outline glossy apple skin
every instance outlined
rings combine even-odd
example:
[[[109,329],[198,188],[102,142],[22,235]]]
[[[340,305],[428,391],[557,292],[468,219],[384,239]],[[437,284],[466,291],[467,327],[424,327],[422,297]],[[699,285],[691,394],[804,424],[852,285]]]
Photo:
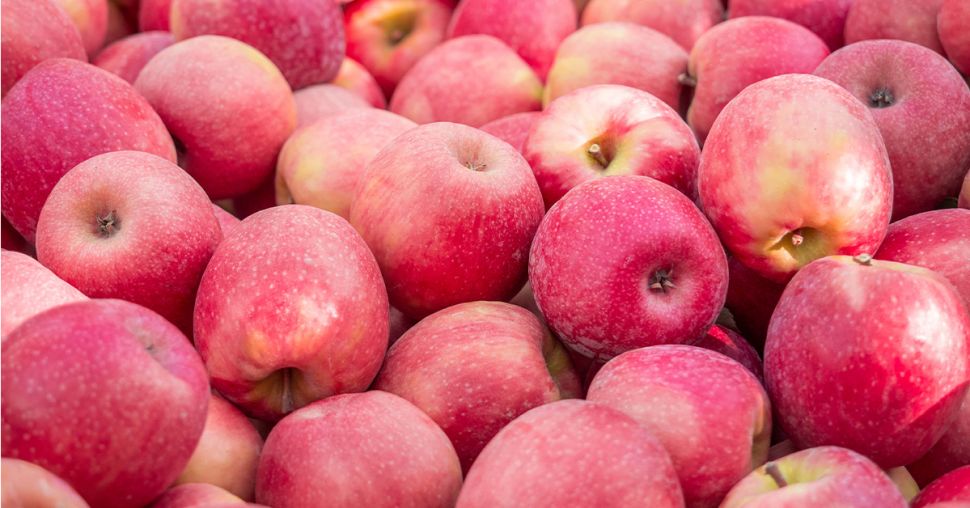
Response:
[[[525,143],[533,126],[540,116],[540,112],[534,111],[532,112],[516,113],[505,117],[494,120],[480,127],[481,130],[496,137],[509,144],[522,154]]]
[[[771,319],[765,351],[765,377],[783,429],[798,448],[826,445],[844,446],[864,454],[885,469],[905,465],[925,454],[947,429],[957,415],[970,379],[970,355],[968,351],[970,320],[964,302],[943,276],[924,268],[885,261],[866,261],[865,257],[832,256],[813,262],[791,279]],[[905,301],[893,296],[906,294]]]
[[[108,0],[53,0],[57,5],[66,13],[78,30],[87,55],[92,58],[102,46],[106,37],[108,18]]]
[[[216,250],[199,285],[194,321],[196,345],[208,369],[214,388],[251,416],[274,421],[297,408],[333,394],[365,390],[379,370],[388,339],[388,303],[378,267],[363,241],[342,218],[309,206],[287,204],[250,215]]]
[[[581,400],[565,400],[534,408],[511,422],[487,445],[468,474],[456,508],[534,508],[550,506],[604,506],[656,508],[679,508],[685,505],[670,458],[655,437],[625,414],[610,407]]]
[[[774,479],[766,473],[764,466],[757,468],[732,488],[720,508],[798,508],[812,506],[837,506],[845,508],[867,508],[871,507],[906,508],[908,504],[890,478],[879,467],[866,457],[848,449],[832,446],[824,446],[795,452],[773,461],[789,485],[780,489]]]
[[[962,405],[955,420],[947,429],[943,437],[938,440],[928,452],[915,462],[907,466],[920,485],[926,485],[940,477],[959,467],[970,464],[970,397],[965,397]]]
[[[724,326],[715,324],[697,341],[692,343],[691,345],[720,353],[739,363],[747,369],[764,385],[764,381],[762,361],[756,349],[742,336],[737,332]]]
[[[215,485],[204,483],[189,483],[173,486],[160,496],[151,504],[149,508],[219,508],[261,506],[248,504],[237,496]]]
[[[36,239],[38,260],[61,278],[92,298],[117,298],[137,303],[158,313],[190,335],[196,289],[209,260],[222,238],[222,233],[206,194],[186,173],[173,163],[159,157],[141,152],[121,151],[96,156],[80,164],[67,173],[52,190],[40,215]],[[98,226],[109,213],[113,222],[108,230]]]
[[[528,164],[514,148],[492,136],[467,126],[449,123],[434,123],[412,129],[393,140],[369,163],[353,201],[350,221],[368,244],[381,267],[391,304],[415,320],[455,304],[479,300],[508,300],[518,291],[526,278],[529,246],[543,216],[542,197]]]
[[[429,316],[407,331],[389,351],[374,387],[397,395],[413,403],[439,425],[449,437],[466,472],[489,441],[507,424],[529,409],[562,399],[581,396],[581,385],[565,350],[529,311],[508,303],[479,301],[455,305]]]
[[[630,416],[652,433],[663,445],[671,457],[688,507],[714,507],[738,481],[766,460],[771,438],[771,406],[761,382],[743,366],[724,355],[692,346],[668,345],[643,348],[626,352],[609,361],[596,374],[587,392],[587,400],[615,408]]]
[[[607,22],[586,26],[567,37],[559,47],[546,81],[543,100],[546,105],[557,98],[582,87],[600,84],[624,85],[642,90],[658,98],[675,110],[679,110],[683,88],[677,77],[687,71],[688,53],[678,44],[665,34],[644,26],[626,22]]]
[[[784,19],[796,23],[809,29],[823,40],[833,52],[844,45],[844,29],[848,12],[854,0],[828,0],[814,1],[794,0],[732,0],[730,4],[729,15],[731,19],[746,16],[767,16]]]
[[[756,83],[739,94],[721,113],[705,145],[699,169],[699,192],[701,205],[729,252],[745,265],[769,280],[784,284],[800,267],[824,255],[839,254],[852,255],[875,252],[884,237],[892,207],[892,181],[889,161],[878,128],[867,108],[838,85],[818,77],[803,75],[783,75]],[[800,245],[795,239],[796,233],[805,236]],[[745,145],[743,152],[732,148]]]
[[[272,173],[279,150],[296,125],[296,107],[291,90],[283,76],[265,56],[246,44],[226,37],[206,35],[179,42],[161,51],[143,68],[135,83],[137,89],[157,111],[174,137],[180,140],[185,149],[180,155],[180,165],[199,182],[212,199],[235,197],[254,189]],[[248,143],[239,143],[239,139],[248,139]]]
[[[539,110],[541,106],[542,83],[530,67],[504,43],[493,37],[485,35],[470,35],[450,40],[436,47],[414,65],[400,81],[391,99],[389,109],[420,124],[435,122],[453,122],[478,127],[496,119],[515,113]]]
[[[417,126],[414,122],[389,112],[372,108],[364,108],[328,116],[296,131],[283,146],[277,162],[276,183],[277,203],[284,204],[293,203],[311,205],[334,213],[349,220],[351,204],[366,166],[380,150],[396,137]]]
[[[665,0],[590,0],[582,14],[582,26],[609,21],[626,21],[640,24],[664,33],[672,38],[685,49],[690,51],[702,34],[722,21],[724,16],[724,7],[719,0],[692,0],[672,2]]]
[[[87,300],[84,294],[60,278],[33,258],[25,254],[4,249],[0,253],[0,287],[3,303],[0,309],[0,336],[3,340],[22,323],[34,316],[54,307],[73,302]]]
[[[728,275],[726,257],[713,230],[693,203],[673,188],[647,177],[639,176],[618,176],[599,179],[580,185],[551,209],[537,232],[530,255],[529,277],[537,303],[552,329],[568,347],[588,358],[607,360],[627,350],[665,343],[688,343],[697,339],[712,325],[724,302]],[[650,288],[659,272],[666,272],[674,286]]]
[[[305,127],[325,118],[350,110],[370,109],[371,105],[364,99],[344,88],[334,84],[319,84],[307,87],[297,91],[293,94],[297,113],[297,129]]]
[[[553,61],[557,49],[563,40],[577,29],[577,14],[572,0],[534,0],[528,3],[515,0],[463,0],[455,9],[447,31],[447,38],[476,34],[491,35],[503,41],[529,64],[540,78],[545,80]]]
[[[209,389],[204,367],[193,347],[176,327],[156,314],[133,303],[116,300],[91,300],[60,306],[34,317],[17,328],[2,344],[2,436],[4,455],[33,462],[66,480],[92,506],[142,506],[156,497],[175,479],[187,461],[203,430]]]
[[[912,42],[926,47],[942,54],[943,48],[937,30],[937,19],[943,0],[923,0],[919,1],[903,0],[853,0],[846,22],[844,35],[846,44],[873,39],[895,39]]]
[[[725,305],[729,309],[736,324],[743,335],[747,339],[760,350],[763,348],[771,316],[784,289],[784,284],[780,284],[767,280],[748,268],[732,256],[728,256],[729,282]]]
[[[811,73],[829,54],[828,46],[816,35],[804,27],[783,19],[760,16],[749,16],[730,20],[716,26],[704,34],[696,43],[690,54],[688,74],[696,80],[693,98],[687,113],[687,121],[702,141],[707,137],[715,121],[727,104],[748,86],[774,76],[797,73]]]
[[[268,436],[260,462],[256,492],[258,502],[280,508],[317,506],[325,498],[329,507],[374,507],[419,506],[432,508],[453,506],[462,484],[461,469],[458,458],[446,435],[432,420],[413,405],[400,397],[380,391],[370,391],[365,393],[334,396],[300,409],[278,423]]]
[[[173,0],[138,0],[138,21],[139,27],[141,32],[152,31],[170,31],[170,11]]]
[[[0,17],[2,23],[0,48],[2,64],[2,95],[6,95],[9,89],[31,69],[39,63],[50,58],[71,58],[83,61],[88,59],[79,33],[68,16],[51,0],[4,0]]]
[[[68,483],[41,467],[26,461],[4,457],[0,462],[0,476],[2,483],[0,501],[4,507],[15,508],[45,507],[72,508],[89,508],[87,504]]]
[[[970,73],[970,33],[967,29],[967,21],[970,17],[970,4],[960,0],[944,0],[938,13],[937,24],[938,34],[945,53],[953,64],[964,74]]]
[[[933,209],[945,199],[959,193],[966,168],[970,168],[970,93],[962,77],[945,58],[924,47],[904,41],[877,40],[858,42],[833,53],[816,69],[815,74],[840,84],[862,102],[868,105],[881,133],[888,152],[893,174],[893,220]],[[881,107],[872,99],[888,88],[893,96],[892,105]]]
[[[336,76],[345,54],[345,41],[341,10],[334,2],[311,0],[277,0],[269,3],[264,0],[172,0],[170,15],[170,32],[180,41],[205,34],[220,35],[233,38],[249,44],[270,59],[285,77],[294,90],[313,84],[328,82]]]
[[[111,44],[99,53],[92,63],[118,76],[130,83],[134,83],[138,75],[144,67],[153,57],[164,49],[174,44],[175,40],[170,33],[162,31],[152,31],[131,35]]]
[[[387,101],[383,92],[373,76],[360,64],[353,59],[345,57],[343,60],[338,72],[331,83],[354,93],[364,99],[375,108],[386,109],[387,105]]]
[[[970,465],[966,465],[952,471],[944,476],[936,480],[924,488],[912,503],[912,508],[922,508],[942,502],[957,501],[970,502]]]
[[[61,177],[77,164],[95,155],[118,150],[135,150],[155,154],[174,162],[177,158],[174,145],[162,121],[148,102],[123,80],[92,65],[74,59],[49,59],[35,67],[4,97],[2,111],[2,177],[0,181],[3,214],[20,234],[33,244],[37,219],[50,191]]]

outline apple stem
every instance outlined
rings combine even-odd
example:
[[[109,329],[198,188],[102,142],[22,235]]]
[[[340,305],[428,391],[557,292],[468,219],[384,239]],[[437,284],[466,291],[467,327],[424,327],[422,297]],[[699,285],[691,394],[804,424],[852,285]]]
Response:
[[[609,166],[609,162],[604,155],[601,147],[598,143],[594,143],[587,150],[591,157],[604,169]]]
[[[863,253],[852,258],[857,263],[864,266],[871,266],[872,256],[867,253]]]
[[[693,77],[686,73],[683,73],[678,76],[677,80],[681,85],[692,88],[696,87],[697,81],[695,77]]]
[[[775,481],[779,488],[783,488],[789,485],[775,462],[768,462],[765,466],[765,470],[770,477]]]

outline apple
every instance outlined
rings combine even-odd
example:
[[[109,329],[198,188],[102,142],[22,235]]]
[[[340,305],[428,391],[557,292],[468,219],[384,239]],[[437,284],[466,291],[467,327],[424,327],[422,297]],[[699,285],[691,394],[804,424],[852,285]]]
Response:
[[[970,33],[967,29],[967,21],[970,17],[970,4],[962,0],[943,0],[938,13],[937,24],[938,32],[941,44],[950,60],[963,74],[970,74]]]
[[[752,84],[726,106],[711,130],[700,161],[698,184],[701,206],[730,253],[761,276],[778,283],[785,283],[796,271],[813,260],[832,254],[852,255],[875,252],[886,232],[892,207],[892,178],[888,157],[877,126],[866,106],[833,82],[810,75],[783,75]]]
[[[712,28],[699,39],[690,53],[688,74],[680,80],[695,89],[687,114],[687,121],[702,141],[707,138],[715,121],[728,103],[748,86],[774,76],[796,73],[811,73],[830,53],[825,42],[807,28],[783,19],[760,16],[748,16],[729,20]]]
[[[334,396],[300,409],[278,423],[271,432],[264,447],[259,466],[256,490],[257,501],[275,507],[316,506],[323,500],[331,507],[370,507],[375,508],[405,506],[436,508],[452,507],[463,482],[459,460],[446,435],[430,418],[404,399],[381,391],[371,391],[364,393]]]
[[[240,224],[240,220],[220,206],[213,203],[213,212],[219,225],[223,238],[227,236],[236,229],[236,227]]]
[[[293,95],[297,113],[297,128],[306,127],[320,120],[345,111],[367,109],[373,107],[364,98],[344,88],[334,84],[319,84],[307,87],[297,91]]]
[[[529,311],[508,303],[479,301],[459,304],[432,314],[407,331],[389,350],[382,370],[374,384],[375,389],[395,394],[412,403],[435,421],[449,437],[466,472],[489,441],[507,424],[529,409],[561,399],[581,396],[580,382],[562,345],[545,331],[544,327]]]
[[[44,60],[61,57],[85,61],[87,56],[79,33],[69,17],[51,0],[4,0],[0,7],[1,38],[0,47],[2,66],[2,95],[6,95],[9,89],[31,69]]]
[[[485,35],[470,35],[450,40],[436,47],[415,64],[400,80],[390,101],[390,110],[421,124],[436,122],[456,122],[478,127],[491,121],[514,113],[539,110],[541,106],[542,83],[529,66],[511,49],[498,39]]]
[[[888,476],[875,464],[864,456],[847,449],[834,446],[822,446],[793,453],[759,467],[734,486],[721,504],[721,508],[768,508],[810,506],[837,506],[845,508],[907,508],[907,502]]]
[[[762,361],[757,351],[745,338],[735,331],[722,325],[715,324],[698,340],[692,343],[691,345],[720,353],[738,362],[752,373],[763,385],[764,381]]]
[[[73,302],[88,300],[84,294],[60,278],[33,258],[25,254],[4,249],[0,253],[0,289],[2,293],[0,311],[0,340],[6,340],[7,336],[21,324],[34,316],[54,307]]]
[[[353,199],[366,165],[392,140],[417,125],[408,119],[383,110],[367,108],[352,110],[326,117],[296,131],[284,144],[277,162],[276,183],[277,203],[284,204],[294,203],[308,205],[330,211],[348,220]]]
[[[526,278],[529,246],[543,216],[542,197],[528,164],[512,146],[488,134],[464,125],[448,123],[433,123],[412,129],[392,140],[371,160],[360,180],[350,213],[351,222],[372,250],[384,276],[391,304],[412,319],[418,319],[455,304],[479,300],[508,300],[518,291]]]
[[[394,344],[404,333],[416,324],[416,322],[406,316],[400,311],[393,307],[389,307],[389,346]]]
[[[924,47],[904,41],[878,40],[857,42],[835,52],[821,63],[814,73],[842,86],[869,107],[882,135],[888,152],[893,174],[893,220],[933,209],[946,198],[958,194],[966,168],[970,167],[970,94],[962,77],[945,58]]]
[[[201,280],[196,300],[194,326],[196,345],[208,369],[213,387],[252,417],[273,421],[298,408],[333,394],[365,390],[379,371],[388,340],[388,304],[378,265],[362,240],[342,218],[309,206],[289,205],[271,208],[248,217],[217,247]]]
[[[401,79],[417,62],[444,40],[447,27],[452,14],[453,1],[448,0],[356,0],[344,10],[347,56],[362,64],[374,77],[386,96],[390,96]]]
[[[138,76],[134,86],[151,103],[180,145],[180,165],[199,182],[212,199],[235,197],[254,189],[272,173],[277,155],[283,143],[296,126],[296,106],[289,86],[283,76],[266,57],[250,46],[230,38],[207,35],[179,42],[163,50],[150,60]]]
[[[476,34],[491,35],[503,41],[530,65],[540,79],[545,79],[560,43],[577,28],[577,14],[572,0],[535,0],[528,2],[513,0],[462,0],[456,8],[447,29],[447,38]]]
[[[252,46],[272,61],[294,90],[316,83],[328,82],[336,76],[345,53],[344,32],[340,8],[333,2],[316,0],[222,0],[215,2],[208,0],[172,0],[170,11],[170,29],[175,38],[180,41],[207,34],[231,37]]]
[[[672,2],[668,0],[590,0],[582,13],[582,26],[609,21],[626,21],[640,24],[659,31],[671,37],[686,50],[690,50],[702,34],[722,21],[724,16],[724,7],[719,0],[687,0]]]
[[[50,191],[61,177],[77,164],[95,155],[118,150],[134,150],[147,152],[175,161],[176,153],[172,140],[159,117],[147,101],[126,82],[102,69],[76,60],[55,58],[37,65],[4,97],[2,111],[2,176],[0,180],[3,214],[20,234],[33,244],[37,219]]]
[[[723,305],[728,282],[728,273],[725,255],[713,230],[693,203],[675,189],[656,180],[641,176],[617,176],[590,181],[577,187],[551,209],[542,223],[533,242],[529,263],[529,277],[536,301],[551,328],[569,348],[588,358],[605,361],[627,350],[665,343],[687,343],[698,339],[713,323]]]
[[[846,43],[851,44],[862,40],[879,39],[895,39],[912,42],[926,47],[942,54],[943,48],[937,30],[937,19],[943,0],[853,0],[846,21],[844,34]]]
[[[10,224],[5,217],[0,217],[0,245],[3,249],[32,255],[33,247],[29,245],[26,241]]]
[[[107,30],[108,14],[107,0],[53,0],[57,5],[66,13],[78,30],[87,55],[92,58],[102,46],[104,42]]]
[[[919,486],[906,467],[899,466],[885,471],[897,488],[907,502],[909,502],[915,498],[919,492]]]
[[[354,93],[364,99],[375,108],[386,109],[387,102],[383,92],[373,76],[360,64],[353,59],[344,57],[338,72],[331,83]]]
[[[4,507],[15,508],[40,507],[75,508],[88,508],[88,505],[69,484],[43,468],[34,464],[17,459],[3,457],[0,461],[0,477],[2,484],[0,491],[0,501]]]
[[[956,469],[926,486],[912,503],[912,508],[923,508],[931,506],[937,507],[937,503],[942,503],[954,501],[961,502],[970,502],[970,464]]]
[[[557,98],[583,87],[600,84],[624,85],[642,90],[658,98],[675,110],[680,110],[683,87],[677,78],[687,71],[688,53],[672,39],[663,33],[637,24],[622,22],[607,22],[585,26],[565,39],[559,47],[547,79],[543,99],[546,105]]]
[[[542,113],[535,111],[530,112],[516,113],[505,117],[494,120],[480,127],[481,130],[498,138],[514,147],[518,152],[522,153],[524,148],[525,143],[531,130]]]
[[[141,32],[152,31],[170,31],[170,15],[172,0],[138,0],[138,24]]]
[[[93,62],[97,66],[119,76],[129,83],[134,83],[138,75],[144,67],[153,57],[164,49],[174,44],[175,40],[170,33],[161,31],[151,31],[131,35],[111,44],[99,53]]]
[[[961,466],[970,464],[970,395],[964,399],[955,421],[947,429],[943,437],[938,440],[929,451],[915,462],[906,466],[921,485],[926,485],[947,473]]]
[[[188,483],[174,486],[167,490],[151,504],[149,508],[212,508],[249,507],[262,506],[248,504],[237,496],[215,485],[203,483]]]
[[[784,289],[784,285],[767,280],[745,266],[732,256],[728,256],[729,281],[725,304],[729,310],[735,323],[745,338],[757,346],[759,350],[763,348],[770,319],[776,305]]]
[[[913,265],[873,260],[865,254],[857,256],[831,256],[811,263],[796,274],[786,288],[771,319],[764,355],[766,382],[782,428],[798,448],[826,445],[842,446],[862,453],[885,469],[908,464],[928,452],[956,417],[970,381],[970,317],[961,298],[942,275]]]
[[[731,19],[746,16],[767,16],[785,19],[798,24],[807,28],[817,35],[828,45],[829,49],[833,51],[843,46],[844,38],[843,34],[847,16],[853,0],[823,0],[815,1],[793,0],[731,0],[729,14]]]
[[[625,175],[649,176],[671,186],[692,199],[696,194],[696,173],[700,158],[698,143],[690,129],[673,109],[649,93],[623,85],[596,85],[575,90],[553,101],[536,121],[522,151],[532,168],[548,208],[581,183],[606,176]]]
[[[965,209],[970,209],[970,171],[969,169],[964,178],[961,191],[958,198],[958,207]]]
[[[107,22],[105,38],[102,44],[95,56],[100,54],[107,46],[123,38],[131,35],[137,33],[137,26],[126,18],[126,13],[121,5],[114,0],[108,0],[107,5]]]
[[[670,457],[652,434],[623,413],[607,406],[581,400],[563,400],[532,409],[505,426],[485,448],[469,472],[457,502],[457,508],[533,508],[553,506],[604,506],[658,508],[683,508],[684,501]]]
[[[91,506],[143,506],[161,493],[180,474],[203,430],[209,388],[204,368],[195,350],[178,329],[153,312],[132,303],[116,300],[89,300],[60,306],[31,318],[15,330],[2,344],[2,442],[4,455],[34,463],[67,481]]]
[[[230,202],[234,213],[238,217],[243,219],[259,211],[276,206],[275,179],[275,170],[261,183],[254,190],[232,199]]]

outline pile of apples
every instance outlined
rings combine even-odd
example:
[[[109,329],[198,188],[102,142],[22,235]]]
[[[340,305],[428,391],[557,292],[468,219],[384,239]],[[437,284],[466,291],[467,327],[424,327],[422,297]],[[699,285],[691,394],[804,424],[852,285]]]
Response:
[[[970,502],[970,0],[0,0],[2,7],[2,328],[2,507],[319,507],[968,508]]]

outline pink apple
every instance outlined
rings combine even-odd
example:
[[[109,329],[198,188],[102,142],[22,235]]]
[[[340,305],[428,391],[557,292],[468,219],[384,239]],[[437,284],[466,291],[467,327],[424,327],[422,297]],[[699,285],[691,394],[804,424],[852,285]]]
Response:
[[[358,95],[376,108],[382,109],[386,109],[387,102],[383,92],[373,76],[360,64],[353,59],[344,57],[342,63],[337,74],[331,82],[333,84],[350,91]]]
[[[724,8],[720,0],[688,0],[672,2],[668,0],[590,0],[582,14],[582,25],[613,21],[625,21],[640,24],[659,31],[671,37],[685,49],[689,51],[702,34],[723,20]]]
[[[319,84],[307,87],[297,91],[293,95],[297,113],[297,128],[308,126],[321,119],[329,117],[345,111],[367,109],[371,108],[370,104],[360,96],[344,88],[334,84]]]
[[[407,119],[383,110],[366,108],[353,110],[326,117],[296,131],[286,142],[278,158],[276,180],[277,203],[285,204],[292,203],[308,205],[330,211],[348,220],[353,199],[366,166],[382,148],[395,138],[418,125]]]
[[[943,50],[937,30],[937,19],[943,0],[853,0],[846,22],[844,35],[847,44],[873,39],[897,39],[916,43],[942,54]]]
[[[57,58],[48,60],[35,67],[4,97],[2,111],[2,179],[2,213],[28,241],[33,243],[37,219],[51,189],[65,173],[79,163],[98,154],[119,150],[138,150],[161,156],[174,162],[177,156],[172,140],[160,118],[145,99],[123,80],[94,66],[74,60]]]
[[[157,54],[174,43],[174,39],[170,33],[161,31],[153,31],[135,34],[124,38],[108,46],[98,54],[93,63],[99,67],[119,76],[130,83],[134,83],[138,75],[147,63]]]
[[[937,507],[937,503],[956,501],[963,502],[970,502],[970,464],[956,469],[925,487],[912,504],[912,508],[925,508],[931,506]]]
[[[73,302],[87,300],[86,296],[28,255],[3,249],[0,253],[1,278],[0,283],[2,306],[0,306],[0,339],[6,340],[7,336],[21,324],[32,317],[54,307]]]
[[[526,277],[529,246],[544,213],[541,195],[527,163],[512,146],[465,124],[435,123],[414,128],[391,141],[369,163],[353,199],[351,222],[374,253],[385,279],[391,304],[415,320],[457,303],[480,300],[508,300],[520,289]]]
[[[106,35],[108,18],[107,0],[54,0],[54,3],[61,7],[77,28],[88,56],[93,57],[102,46]]]
[[[764,344],[770,319],[774,309],[784,289],[784,285],[769,281],[741,263],[732,256],[728,256],[729,282],[725,305],[730,312],[735,323],[745,338],[762,348]]]
[[[652,177],[675,188],[690,198],[696,196],[696,174],[701,152],[693,133],[674,110],[647,92],[620,85],[596,85],[576,90],[553,101],[536,121],[522,151],[534,171],[547,209],[579,184],[606,176],[625,175],[640,175]]]
[[[720,353],[736,361],[749,370],[763,384],[763,372],[762,361],[757,351],[747,340],[735,331],[722,325],[715,324],[698,340],[691,345]]]
[[[888,476],[875,464],[864,456],[847,449],[831,446],[824,446],[796,452],[762,466],[748,475],[733,488],[721,504],[721,508],[788,508],[814,506],[827,506],[849,508],[907,508],[907,502]]]
[[[389,345],[393,345],[404,333],[416,324],[416,322],[406,316],[400,311],[393,307],[389,307]]]
[[[334,396],[300,409],[277,424],[268,437],[259,465],[256,495],[258,502],[281,508],[318,505],[323,499],[329,507],[363,507],[376,508],[406,506],[444,508],[453,506],[463,481],[458,458],[447,437],[431,419],[410,403],[394,395],[379,391],[365,393]]]
[[[132,303],[116,300],[92,300],[64,305],[47,311],[22,324],[2,344],[2,439],[4,455],[38,464],[68,482],[92,506],[141,507],[156,497],[174,480],[184,466],[203,430],[209,389],[205,370],[195,350],[178,329],[151,311]]]
[[[0,462],[0,477],[2,481],[0,501],[4,507],[14,508],[45,507],[70,508],[88,508],[88,505],[69,484],[43,468],[28,462],[12,458],[4,458]]]
[[[0,245],[3,249],[32,255],[33,247],[29,245],[26,241],[10,224],[5,217],[0,217]]]
[[[511,422],[487,445],[468,474],[456,508],[533,508],[553,506],[603,506],[657,508],[683,508],[684,502],[670,458],[655,437],[633,419],[610,407],[581,400],[568,400],[548,404],[531,410]]]
[[[132,22],[126,15],[124,8],[115,0],[109,0],[107,3],[107,22],[105,38],[101,47],[95,55],[98,55],[109,45],[123,38],[137,33],[137,29],[136,22]]]
[[[599,179],[580,185],[550,210],[539,229],[532,246],[529,264],[529,277],[537,303],[550,326],[568,347],[589,358],[607,360],[627,350],[665,343],[688,343],[697,339],[712,325],[724,302],[728,276],[726,257],[713,230],[693,203],[673,188],[647,177],[639,176],[617,176]]]
[[[818,67],[814,74],[838,83],[868,106],[880,130],[889,155],[893,176],[893,220],[933,209],[946,198],[958,194],[966,168],[970,167],[970,91],[960,75],[945,58],[919,45],[903,41],[880,40],[858,42],[835,52]]]
[[[541,79],[545,79],[560,43],[577,28],[577,14],[572,0],[535,0],[528,2],[513,0],[463,0],[458,5],[451,19],[447,33],[448,38],[477,34],[491,35],[503,41],[529,64]]]
[[[955,420],[947,429],[945,433],[933,446],[929,451],[915,462],[907,466],[919,483],[925,485],[959,467],[970,464],[970,398],[966,396]]]
[[[739,261],[765,278],[783,283],[805,264],[832,253],[852,255],[875,252],[886,232],[892,207],[892,179],[889,161],[876,123],[866,106],[836,84],[821,78],[805,75],[783,75],[751,85],[729,103],[718,118],[704,147],[698,178],[700,203],[726,247]]]
[[[295,409],[333,394],[365,390],[378,372],[388,340],[388,304],[379,269],[363,241],[343,219],[310,206],[288,205],[259,212],[243,221],[216,249],[199,286],[194,318],[195,342],[210,374],[213,387],[251,416],[274,421]]]
[[[158,112],[172,134],[181,144],[180,163],[200,184],[213,199],[234,197],[254,189],[272,173],[276,157],[283,143],[296,126],[296,106],[289,86],[283,76],[266,57],[250,46],[230,38],[218,36],[199,36],[176,44],[161,51],[143,68],[134,85]]]
[[[138,23],[141,31],[170,31],[170,11],[173,0],[138,0]]]
[[[407,331],[389,351],[374,388],[398,395],[411,402],[434,420],[449,437],[466,472],[487,443],[508,423],[531,408],[562,399],[581,396],[580,382],[562,345],[546,332],[541,323],[527,310],[504,302],[472,302],[453,306],[431,315]]]
[[[240,224],[240,220],[220,206],[213,203],[213,211],[219,225],[223,237],[227,236],[236,229],[236,227]]]
[[[496,137],[509,144],[518,151],[522,153],[526,141],[533,126],[541,114],[540,112],[535,111],[531,112],[516,113],[505,117],[494,120],[480,127],[481,130]]]
[[[967,20],[970,20],[970,4],[962,0],[943,0],[938,14],[937,23],[938,32],[941,44],[950,60],[964,74],[970,73],[970,30],[967,30]]]
[[[844,43],[843,33],[848,12],[854,0],[825,0],[815,1],[793,0],[731,0],[729,14],[731,18],[747,16],[769,16],[788,20],[808,28],[822,39],[832,51],[842,47]]]
[[[70,58],[85,61],[87,56],[79,33],[69,17],[51,0],[3,0],[0,18],[2,23],[0,48],[2,65],[2,95],[6,95],[9,89],[37,64],[51,58]]]
[[[687,71],[688,53],[672,39],[663,33],[637,24],[620,22],[590,24],[577,31],[565,39],[556,52],[556,57],[548,76],[543,98],[545,105],[559,97],[582,87],[599,84],[625,85],[648,92],[676,110],[680,110],[683,87],[677,78]]]
[[[400,81],[390,101],[390,110],[421,124],[435,122],[456,122],[478,127],[491,121],[514,113],[538,110],[541,105],[542,84],[534,72],[512,49],[496,38],[485,35],[470,35],[450,40],[433,49],[413,66]]]
[[[249,507],[262,506],[248,504],[237,496],[215,485],[204,483],[188,483],[173,486],[160,496],[151,504],[150,508],[212,508]]]
[[[885,468],[906,465],[927,452],[956,417],[970,380],[970,317],[960,297],[942,275],[920,267],[885,261],[874,261],[866,254],[855,257],[833,256],[818,260],[799,271],[787,286],[772,317],[765,349],[765,377],[782,427],[798,448],[826,445],[842,446],[858,451]]]

